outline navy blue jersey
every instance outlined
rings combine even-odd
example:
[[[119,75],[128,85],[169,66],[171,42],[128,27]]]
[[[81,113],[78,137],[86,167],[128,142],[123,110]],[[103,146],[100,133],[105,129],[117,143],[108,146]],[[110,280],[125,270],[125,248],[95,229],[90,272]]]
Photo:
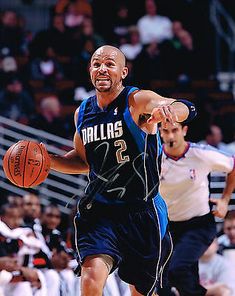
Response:
[[[138,88],[126,86],[115,100],[104,109],[100,109],[97,103],[96,96],[90,97],[81,104],[78,119],[77,130],[80,135],[85,147],[87,160],[90,166],[89,183],[86,192],[91,198],[104,203],[129,203],[151,199],[157,195],[159,183],[159,176],[158,157],[161,152],[161,145],[158,133],[153,135],[147,134],[138,127],[133,120],[128,107],[128,96]]]

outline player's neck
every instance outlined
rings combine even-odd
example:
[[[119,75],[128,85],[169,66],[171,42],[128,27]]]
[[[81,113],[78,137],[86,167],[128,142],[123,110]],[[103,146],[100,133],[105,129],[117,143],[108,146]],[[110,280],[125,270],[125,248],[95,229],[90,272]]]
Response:
[[[121,86],[116,88],[115,90],[107,92],[97,92],[96,94],[97,98],[97,102],[100,108],[104,108],[110,104],[111,102],[115,100],[122,91],[124,88],[124,86],[122,84]]]
[[[164,149],[168,155],[172,156],[173,157],[179,157],[184,154],[187,149],[188,145],[188,142],[184,141],[179,147],[170,147],[165,145],[164,148]]]

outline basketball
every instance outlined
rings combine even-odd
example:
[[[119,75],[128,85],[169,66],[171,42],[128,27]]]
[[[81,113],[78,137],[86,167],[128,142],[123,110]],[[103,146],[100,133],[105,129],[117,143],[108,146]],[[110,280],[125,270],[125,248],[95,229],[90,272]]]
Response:
[[[3,167],[6,177],[14,184],[20,187],[28,188],[36,186],[42,183],[47,177],[49,173],[50,167],[50,158],[47,151],[43,146],[38,143],[31,141],[25,140],[21,140],[9,148],[4,156],[3,161]]]

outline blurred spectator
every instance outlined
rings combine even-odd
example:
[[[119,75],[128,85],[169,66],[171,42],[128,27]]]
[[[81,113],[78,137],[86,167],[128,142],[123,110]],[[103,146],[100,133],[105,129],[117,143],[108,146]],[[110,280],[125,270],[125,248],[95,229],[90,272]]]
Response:
[[[21,196],[15,195],[8,195],[7,198],[7,200],[9,204],[14,206],[18,208],[18,210],[22,217],[23,217],[24,213],[23,208],[23,198]]]
[[[230,262],[225,258],[221,255],[217,254],[218,247],[218,243],[216,239],[215,239],[199,260],[199,270],[200,282],[207,290],[206,295],[217,296],[234,296],[235,292],[234,269],[231,262]]]
[[[225,233],[218,238],[218,242],[220,247],[220,250],[224,255],[224,251],[227,250],[233,250],[233,253],[235,253],[235,210],[232,210],[228,212],[224,220],[223,227],[223,232]],[[234,265],[235,263],[235,254],[234,256]]]
[[[152,43],[145,45],[140,53],[136,58],[133,64],[134,79],[139,86],[145,88],[149,88],[150,86],[151,80],[155,79],[159,79],[162,77],[163,73],[163,68],[160,50],[158,45],[156,42],[152,42]]]
[[[128,35],[128,29],[131,24],[130,18],[129,15],[129,10],[126,3],[125,5],[124,1],[123,3],[119,3],[118,8],[117,6],[116,14],[114,18],[113,32],[114,36],[115,44],[116,42],[117,46],[127,43]]]
[[[226,144],[222,142],[223,136],[221,128],[219,126],[212,124],[206,129],[205,134],[205,140],[198,142],[201,144],[208,144],[221,150],[229,154],[232,154],[232,151],[230,151],[227,145],[228,144]]]
[[[22,209],[23,204],[23,200],[21,196],[15,195],[8,195],[7,198],[8,203],[13,205],[17,206],[17,207]]]
[[[191,34],[182,27],[182,23],[178,21],[174,21],[172,25],[173,34],[174,34],[172,39],[166,40],[161,44],[161,51],[163,54],[164,63],[164,67],[167,79],[180,79],[183,75],[186,76],[188,81],[193,75],[194,70],[193,65],[195,55],[192,38]]]
[[[36,34],[34,38],[30,44],[30,52],[32,57],[42,57],[48,47],[52,48],[56,55],[67,56],[71,53],[71,42],[68,30],[65,26],[64,21],[64,15],[60,14],[57,14],[53,16],[52,20],[52,24],[50,28],[46,30],[40,31]]]
[[[92,17],[92,10],[91,6],[87,0],[75,0],[74,2],[70,2],[66,8],[65,15],[65,24],[67,27],[72,28],[77,27],[81,25],[85,17]]]
[[[233,132],[233,141],[227,145],[228,149],[232,152],[233,155],[235,155],[235,132]]]
[[[39,198],[38,196],[34,194],[28,193],[23,196],[23,204],[24,216],[24,220],[25,226],[27,226],[32,228],[34,226],[35,222],[36,224],[40,224],[39,221],[39,219],[41,215],[41,207],[40,203]]]
[[[62,107],[59,100],[57,96],[49,96],[51,97],[46,97],[41,100],[40,107],[40,113],[38,113],[29,121],[29,125],[32,127],[51,133],[62,137],[68,137],[68,135],[65,122],[61,117],[61,109]]]
[[[8,10],[4,12],[3,12],[1,20],[0,29],[0,49],[2,54],[19,55],[23,54],[23,50],[24,34],[22,28],[20,27],[18,18],[17,14],[13,11]]]
[[[89,64],[90,59],[93,53],[96,48],[95,42],[93,38],[86,38],[86,39],[80,52],[73,59],[73,76],[78,86],[83,86],[86,90],[90,90],[94,88],[91,83],[88,70]]]
[[[30,229],[22,228],[22,216],[18,210],[17,206],[10,204],[5,204],[1,209],[0,234],[1,232],[1,247],[5,250],[6,254],[5,256],[9,256],[17,258],[18,266],[11,275],[11,283],[5,283],[3,288],[5,295],[14,296],[21,295],[22,292],[28,296],[32,295],[38,292],[43,294],[40,295],[46,296],[46,290],[44,277],[35,269],[30,268],[21,266],[25,263],[24,258],[28,254],[34,254],[39,250],[40,242],[34,237],[32,232]],[[17,277],[15,277],[17,271],[21,271],[17,273]],[[2,251],[0,251],[2,256]],[[40,292],[37,290],[40,289]]]
[[[82,101],[87,98],[91,96],[94,96],[95,94],[95,90],[88,90],[84,87],[82,86],[80,86],[75,89],[74,100],[77,101]]]
[[[73,10],[77,13],[75,14],[83,15],[88,17],[92,17],[92,8],[88,0],[73,0],[75,1],[67,0],[58,0],[55,6],[55,12],[61,14],[61,13],[65,13],[68,10],[71,3],[73,4]]]
[[[63,56],[64,55],[69,55],[70,51],[69,47],[71,46],[69,36],[66,28],[64,22],[64,15],[60,14],[58,14],[53,16],[52,23],[52,27],[49,31],[49,41],[51,46],[56,54]]]
[[[7,56],[3,58],[1,62],[1,68],[3,72],[8,73],[12,73],[13,71],[13,73],[17,71],[17,63],[14,57],[10,56]]]
[[[8,78],[14,76],[19,76],[18,70],[18,66],[15,58],[11,56],[2,56],[4,57],[0,58],[0,87],[4,87],[7,82]]]
[[[52,47],[47,47],[45,52],[43,56],[41,57],[36,58],[31,61],[30,68],[30,75],[31,79],[39,80],[43,80],[46,88],[53,88],[55,81],[61,80],[64,76],[62,67],[57,59],[54,51]]]
[[[34,266],[42,271],[45,277],[47,287],[50,292],[50,296],[60,296],[60,279],[58,274],[53,268],[51,260],[52,254],[51,250],[46,243],[44,237],[42,233],[42,226],[40,221],[41,213],[41,207],[38,196],[30,193],[23,196],[23,200],[24,202],[23,207],[25,212],[24,221],[26,226],[31,227],[33,230],[36,237],[41,243],[41,248],[39,252],[33,256],[34,257],[27,260],[33,263]]]
[[[27,124],[28,120],[35,112],[34,101],[33,99],[24,87],[23,84],[19,78],[12,76],[14,77],[9,77],[4,88],[0,92],[0,115],[7,117],[13,120]]]
[[[143,47],[143,46],[140,41],[140,38],[138,28],[135,26],[130,26],[128,29],[128,35],[127,42],[123,44],[119,47],[120,49],[125,55],[127,59],[128,60],[133,61],[138,55],[141,51]]]
[[[95,49],[105,44],[105,42],[103,38],[94,31],[94,28],[92,19],[85,17],[83,21],[81,27],[81,44],[83,44],[84,45],[87,40],[93,40],[93,41],[95,48]]]
[[[140,34],[140,38],[142,43],[144,44],[148,44],[153,42],[157,42],[160,43],[165,40],[173,37],[172,28],[172,24],[169,18],[165,16],[161,16],[157,14],[157,6],[154,0],[145,0],[145,3],[146,15],[140,18],[137,24]]]
[[[59,208],[55,205],[52,204],[45,207],[41,219],[42,229],[42,233],[46,243],[50,250],[51,250],[52,254],[51,260],[53,268],[59,273],[61,283],[67,291],[68,295],[72,295],[74,291],[73,291],[75,283],[75,276],[73,272],[69,267],[69,263],[71,259],[73,259],[75,254],[70,250],[66,246],[65,242],[63,240],[61,232],[57,228],[61,221],[61,216]]]

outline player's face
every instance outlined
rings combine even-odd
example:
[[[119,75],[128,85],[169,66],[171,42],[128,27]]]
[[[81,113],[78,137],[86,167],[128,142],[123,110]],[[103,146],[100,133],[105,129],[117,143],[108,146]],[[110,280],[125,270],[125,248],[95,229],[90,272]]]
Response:
[[[176,123],[174,125],[170,123],[166,123],[160,130],[161,136],[165,144],[168,148],[177,148],[184,144],[184,136],[185,136],[187,131],[187,127],[186,126],[182,127],[180,124]]]
[[[126,76],[128,72],[127,67],[125,67],[125,63],[124,56],[117,49],[113,48],[108,48],[102,47],[96,51],[92,57],[90,67],[90,75],[92,83],[98,92],[108,92],[114,90],[122,85],[122,81]]]
[[[228,236],[231,243],[231,244],[235,244],[235,219],[231,220],[225,220],[224,223],[224,233]]]

